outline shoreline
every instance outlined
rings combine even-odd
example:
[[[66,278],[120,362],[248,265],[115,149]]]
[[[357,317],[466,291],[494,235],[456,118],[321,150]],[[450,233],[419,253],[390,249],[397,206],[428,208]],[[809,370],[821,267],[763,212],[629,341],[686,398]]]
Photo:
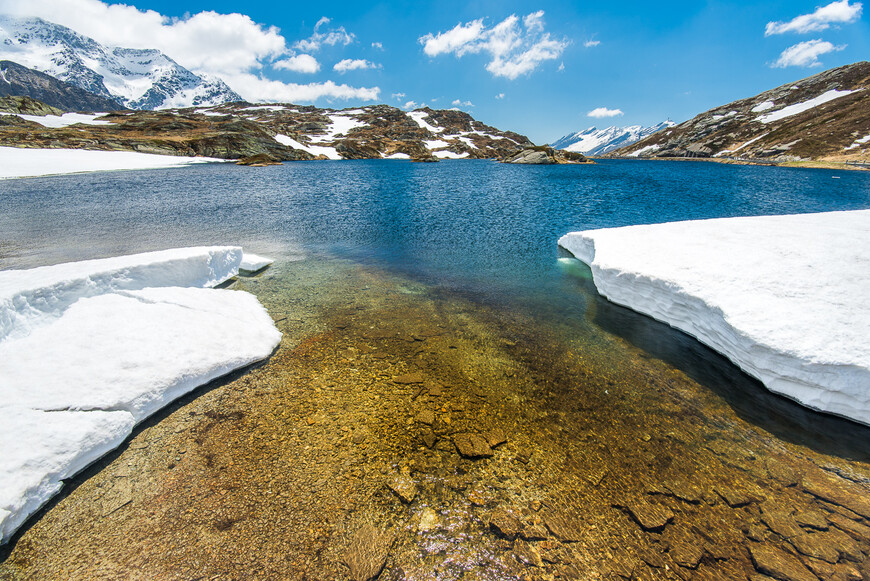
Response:
[[[785,161],[781,162],[761,160],[746,160],[726,158],[682,157],[671,157],[667,158],[653,157],[641,157],[614,156],[610,157],[593,157],[589,159],[640,161],[708,162],[730,165],[762,166],[796,168],[823,169],[854,171],[870,171],[870,160],[865,165],[856,165],[846,162],[810,160],[806,161]]]

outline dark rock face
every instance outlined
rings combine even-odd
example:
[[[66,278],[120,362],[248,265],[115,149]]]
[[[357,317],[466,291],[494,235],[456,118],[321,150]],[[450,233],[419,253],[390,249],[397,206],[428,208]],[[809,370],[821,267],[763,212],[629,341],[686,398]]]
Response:
[[[832,69],[804,79],[775,88],[750,98],[737,101],[709,110],[677,126],[668,128],[606,155],[610,157],[702,158],[718,157],[773,162],[808,160],[819,161],[870,161],[870,144],[857,142],[870,132],[870,62],[859,62],[854,64]],[[831,91],[839,91],[833,100],[800,109],[785,110],[793,105],[806,104]]]
[[[7,96],[0,99],[0,111],[15,114],[40,116],[53,115],[62,115],[65,111],[26,96]],[[18,118],[19,122],[24,120]]]
[[[581,154],[562,150],[556,150],[550,147],[544,146],[536,146],[524,149],[503,159],[503,163],[522,164],[545,165],[576,163],[593,163]]]
[[[0,62],[0,96],[25,96],[42,102],[63,111],[115,111],[125,109],[122,105],[115,100],[100,96],[46,74],[20,65],[12,61],[4,60]]]

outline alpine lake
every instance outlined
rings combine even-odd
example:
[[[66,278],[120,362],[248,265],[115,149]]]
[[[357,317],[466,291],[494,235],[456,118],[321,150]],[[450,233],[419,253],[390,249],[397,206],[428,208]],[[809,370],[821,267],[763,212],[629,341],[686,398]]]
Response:
[[[85,470],[0,550],[0,579],[371,579],[684,579],[870,579],[870,428],[817,413],[776,395],[692,338],[599,297],[586,265],[560,254],[555,241],[568,231],[677,220],[870,208],[870,173],[725,165],[704,162],[600,161],[596,165],[524,166],[464,160],[427,164],[393,161],[299,162],[257,169],[219,163],[179,169],[100,173],[0,181],[0,269],[19,268],[183,246],[232,244],[275,259],[271,268],[228,285],[257,295],[284,336],[270,359],[202,387],[141,424],[123,446]]]

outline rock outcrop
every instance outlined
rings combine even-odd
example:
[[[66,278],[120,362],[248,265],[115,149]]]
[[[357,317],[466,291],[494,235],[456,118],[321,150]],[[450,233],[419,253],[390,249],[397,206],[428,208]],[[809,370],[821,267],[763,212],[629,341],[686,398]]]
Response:
[[[62,111],[117,111],[125,108],[115,100],[100,96],[41,72],[23,66],[9,60],[1,60],[0,65],[0,97],[11,96],[20,96],[32,98]],[[43,113],[28,113],[38,115]]]
[[[557,150],[547,146],[532,146],[524,149],[514,154],[508,156],[501,160],[505,163],[544,165],[594,163],[581,154],[562,150]]]
[[[737,101],[715,108],[677,126],[661,131],[608,155],[617,157],[666,158],[725,158],[774,162],[807,161],[870,162],[870,62],[860,62],[830,70],[784,85],[750,98]]]

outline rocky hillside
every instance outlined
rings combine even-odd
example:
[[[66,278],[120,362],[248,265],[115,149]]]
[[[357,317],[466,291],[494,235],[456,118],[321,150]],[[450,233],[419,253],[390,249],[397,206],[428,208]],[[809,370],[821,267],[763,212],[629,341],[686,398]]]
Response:
[[[750,98],[736,101],[701,114],[677,126],[655,134],[632,145],[614,152],[613,156],[669,158],[679,157],[734,158],[745,160],[866,162],[870,161],[870,62],[860,62],[830,70],[784,85]]]
[[[369,159],[388,158],[424,161],[461,158],[502,159],[533,144],[525,136],[487,126],[461,111],[423,109],[407,112],[386,105],[340,110],[286,104],[258,105],[238,102],[214,107],[118,112],[101,115],[49,115],[41,117],[24,113],[0,115],[0,145],[37,148],[68,148],[135,151],[173,155],[198,155],[230,159],[239,159],[263,154],[273,161],[313,159]],[[20,104],[30,112],[37,110],[34,103]]]
[[[48,74],[99,96],[118,101],[130,109],[154,109],[170,107],[209,105],[241,100],[240,96],[219,79],[196,75],[157,50],[105,46],[66,27],[37,18],[18,18],[0,15],[0,57]]]
[[[125,108],[115,100],[100,96],[35,70],[30,69],[11,61],[0,61],[0,97],[13,96],[26,96],[63,111],[116,111]]]
[[[591,127],[586,130],[566,135],[551,144],[553,148],[580,153],[591,156],[603,155],[634,143],[652,134],[675,125],[672,121],[665,121],[649,127],[638,125],[621,127],[613,126],[602,129]]]

